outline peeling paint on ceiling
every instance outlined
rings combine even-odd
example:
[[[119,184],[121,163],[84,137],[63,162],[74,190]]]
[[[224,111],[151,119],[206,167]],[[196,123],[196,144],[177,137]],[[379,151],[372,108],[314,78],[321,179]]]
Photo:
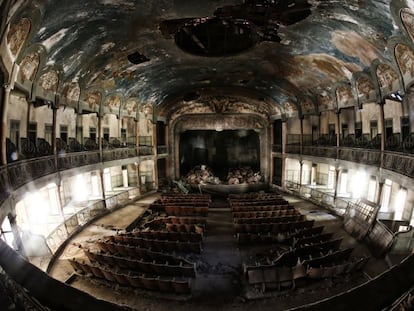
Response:
[[[122,0],[96,0],[92,1],[60,0],[16,1],[10,12],[12,22],[24,17],[31,19],[33,29],[22,53],[30,50],[30,46],[37,44],[43,45],[46,50],[46,58],[43,63],[62,70],[59,85],[76,81],[84,88],[92,86],[103,89],[107,94],[120,93],[126,98],[133,97],[144,103],[160,104],[172,94],[184,94],[191,90],[219,87],[250,90],[256,94],[258,92],[280,104],[287,101],[298,102],[298,98],[305,95],[315,98],[323,92],[330,91],[337,82],[351,83],[355,73],[360,72],[368,73],[373,62],[377,59],[394,65],[390,43],[395,37],[404,42],[411,40],[394,18],[392,5],[413,8],[412,1],[393,0],[391,4],[388,0],[327,0],[323,1],[309,0],[227,0],[223,1],[151,0],[142,1]],[[247,40],[248,36],[242,35],[247,28],[235,27],[232,23],[248,25],[257,40],[232,53],[202,56],[195,55],[178,47],[173,36],[180,31],[187,36],[190,43],[200,49],[208,50],[209,40],[221,40],[220,46],[233,42],[221,30],[241,35],[240,40]],[[203,27],[202,32],[194,33],[185,25],[214,17],[221,26],[215,28]],[[131,63],[127,56],[134,53],[141,54],[149,60],[138,64]],[[38,16],[31,12],[40,12]]]

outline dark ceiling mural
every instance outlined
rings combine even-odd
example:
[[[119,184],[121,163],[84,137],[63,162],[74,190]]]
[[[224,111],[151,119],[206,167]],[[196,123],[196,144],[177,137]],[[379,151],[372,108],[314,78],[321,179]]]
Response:
[[[137,105],[148,103],[160,105],[173,94],[178,97],[217,87],[249,91],[257,99],[259,95],[272,100],[283,109],[284,103],[290,103],[289,111],[304,111],[308,114],[375,99],[373,95],[399,91],[404,94],[403,85],[409,85],[414,76],[411,64],[414,60],[412,42],[414,25],[413,2],[400,0],[247,0],[199,1],[179,0],[93,0],[89,1],[63,0],[20,0],[11,6],[7,39],[12,58],[21,65],[23,71],[18,75],[22,85],[29,85],[36,75],[35,89],[45,95],[56,90],[66,97],[65,104],[74,105],[77,97],[86,102],[79,104],[87,110],[125,113]],[[314,98],[319,107],[312,107],[307,100],[301,107],[301,98]],[[410,59],[409,68],[398,68],[401,59]],[[337,98],[341,93],[340,102],[331,103],[327,98]],[[134,98],[134,105],[124,107],[129,98]],[[338,89],[333,86],[341,84],[348,86]],[[97,99],[103,108],[95,107]],[[39,45],[46,51],[39,54]],[[391,46],[392,39],[400,43]],[[87,93],[92,89],[103,91]],[[54,68],[46,72],[44,68]]]

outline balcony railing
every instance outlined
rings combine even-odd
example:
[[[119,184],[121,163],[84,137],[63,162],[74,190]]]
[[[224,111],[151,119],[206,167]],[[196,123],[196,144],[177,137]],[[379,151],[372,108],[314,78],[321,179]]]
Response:
[[[88,165],[97,164],[101,162],[99,150],[93,150],[91,151],[82,151],[67,153],[60,153],[54,156],[45,156],[23,160],[19,160],[12,162],[5,166],[0,166],[0,205],[6,200],[12,191],[34,180],[44,176],[66,170]],[[124,148],[104,149],[102,153],[102,161],[106,162],[111,161],[136,157],[137,153],[136,148],[122,147]],[[139,146],[138,151],[139,156],[154,155],[154,150],[152,146]],[[160,146],[161,148],[166,150],[166,146]]]
[[[167,146],[163,145],[159,146],[157,146],[157,154],[166,154],[168,153],[167,148]]]
[[[306,146],[302,146],[303,154],[304,155],[344,160],[368,165],[380,167],[381,165],[381,151],[376,149],[368,149],[347,147],[313,146]],[[409,177],[414,179],[414,154],[388,151],[383,151],[384,159],[383,168],[384,168]],[[301,145],[293,144],[285,146],[287,153],[297,154],[301,154]]]
[[[97,217],[105,214],[116,207],[121,206],[138,197],[139,192],[135,187],[130,189],[105,198],[105,200],[101,200],[90,205],[82,209],[68,218],[51,232],[46,239],[46,242],[53,254],[55,253],[60,246],[65,241],[75,232],[81,227]]]

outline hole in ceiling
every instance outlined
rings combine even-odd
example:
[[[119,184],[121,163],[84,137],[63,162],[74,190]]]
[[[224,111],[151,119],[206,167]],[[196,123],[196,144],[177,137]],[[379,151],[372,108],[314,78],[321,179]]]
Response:
[[[144,55],[138,52],[134,52],[134,53],[128,55],[127,57],[129,62],[133,63],[134,64],[138,64],[143,63],[149,61],[149,59]]]
[[[257,42],[256,35],[248,21],[242,20],[223,19],[222,18],[201,18],[195,19],[190,23],[185,24],[175,35],[175,42],[181,49],[189,53],[202,56],[225,56],[237,54],[254,46]]]

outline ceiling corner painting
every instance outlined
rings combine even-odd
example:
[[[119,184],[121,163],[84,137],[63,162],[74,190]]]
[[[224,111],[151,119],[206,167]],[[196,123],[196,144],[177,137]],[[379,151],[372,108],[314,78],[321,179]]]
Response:
[[[80,101],[79,102],[79,109],[81,113],[93,112],[100,113],[100,108],[102,97],[102,93],[97,90],[89,90],[82,96]]]
[[[389,65],[387,64],[381,63],[377,66],[376,71],[376,75],[379,83],[381,94],[381,96],[385,96],[388,94],[392,93],[394,91],[402,89],[400,86],[398,75],[396,71]]]
[[[36,76],[39,67],[40,61],[40,56],[38,52],[33,51],[26,55],[20,63],[20,69],[17,78],[17,82],[24,88],[29,91],[31,91],[32,85]]]
[[[307,115],[316,114],[316,111],[315,106],[311,98],[307,97],[305,97],[301,99],[300,103],[302,115]]]
[[[104,100],[103,109],[103,113],[106,114],[114,114],[119,116],[120,112],[121,102],[121,97],[118,95],[110,95]]]
[[[47,100],[54,101],[55,101],[55,97],[59,81],[59,77],[57,72],[56,71],[52,69],[45,72],[41,75],[37,81],[37,86],[35,90],[35,94],[33,94],[37,97],[40,97]]]
[[[7,43],[11,53],[15,57],[17,56],[24,44],[27,38],[30,31],[31,25],[31,21],[27,18],[21,18],[18,22],[10,26],[10,29],[7,36]]]
[[[284,101],[283,107],[286,116],[289,117],[297,116],[298,114],[298,109],[296,105],[292,102],[290,101],[286,101],[285,103]]]
[[[318,104],[319,112],[321,112],[333,110],[335,109],[334,101],[330,95],[326,92],[321,94],[320,93],[317,97],[317,100]]]
[[[358,98],[358,103],[359,105],[363,103],[372,102],[376,102],[377,100],[377,93],[376,95],[374,84],[372,80],[366,76],[360,76],[355,80],[357,94]]]
[[[395,47],[395,57],[396,59],[402,75],[405,86],[411,85],[414,79],[414,54],[412,50],[406,45],[398,43]]]
[[[78,106],[80,95],[80,88],[79,83],[75,82],[71,82],[65,84],[62,91],[61,104],[70,107],[77,108]]]
[[[140,114],[142,114],[145,119],[151,119],[154,111],[152,104],[148,103],[147,104],[143,104],[140,109]]]
[[[356,101],[354,95],[352,91],[351,86],[345,85],[339,85],[336,89],[335,93],[338,105],[338,109],[356,106]]]
[[[408,8],[403,8],[400,13],[402,22],[408,34],[412,41],[414,41],[414,12]]]
[[[121,111],[121,116],[126,117],[137,118],[137,113],[139,104],[138,100],[134,98],[131,98],[126,101],[126,103],[122,106]]]

